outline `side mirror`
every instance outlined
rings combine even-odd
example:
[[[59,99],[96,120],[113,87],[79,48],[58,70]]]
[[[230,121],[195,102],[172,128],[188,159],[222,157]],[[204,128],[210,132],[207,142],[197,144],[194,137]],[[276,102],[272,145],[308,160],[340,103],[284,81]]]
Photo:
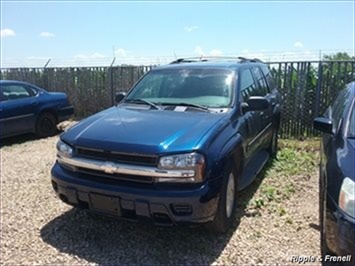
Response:
[[[313,120],[313,125],[314,129],[318,130],[324,133],[333,134],[333,125],[331,120],[327,118],[323,117],[318,117]]]
[[[268,100],[264,97],[258,96],[251,96],[247,101],[247,102],[241,104],[241,108],[244,114],[245,113],[249,111],[263,111],[269,108],[270,104]]]
[[[126,95],[126,93],[124,92],[120,92],[116,94],[115,98],[116,104],[120,103],[124,98]]]

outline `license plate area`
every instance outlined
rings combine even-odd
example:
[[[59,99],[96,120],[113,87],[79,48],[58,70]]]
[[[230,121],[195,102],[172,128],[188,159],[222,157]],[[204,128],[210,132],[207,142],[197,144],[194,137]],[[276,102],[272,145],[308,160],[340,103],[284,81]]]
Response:
[[[121,216],[121,213],[120,200],[118,197],[114,197],[95,193],[90,193],[89,198],[90,196],[90,208],[95,211],[113,215],[120,216]]]

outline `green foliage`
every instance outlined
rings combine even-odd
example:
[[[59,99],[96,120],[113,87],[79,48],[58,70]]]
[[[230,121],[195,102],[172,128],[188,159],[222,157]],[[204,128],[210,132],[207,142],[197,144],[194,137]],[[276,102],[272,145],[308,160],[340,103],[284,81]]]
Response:
[[[319,133],[313,130],[313,119],[318,116],[324,113],[325,111],[345,85],[354,79],[354,58],[346,53],[341,52],[334,54],[322,56],[324,61],[312,63],[310,62],[285,62],[269,65],[283,99],[282,104],[281,127],[280,131],[281,137],[287,138],[292,137],[304,138],[310,136],[315,136]]]
[[[272,186],[266,186],[266,187],[262,189],[262,193],[265,198],[270,202],[271,201],[278,201],[278,192],[276,188]]]
[[[293,222],[292,218],[288,217],[287,219],[286,217],[286,223],[291,224],[293,224]]]
[[[261,199],[256,199],[254,203],[255,203],[255,207],[258,208],[260,208],[264,206],[264,200],[260,198]]]
[[[284,204],[288,200],[300,189],[299,180],[305,181],[316,176],[319,160],[319,155],[320,139],[314,139],[309,141],[287,140],[281,140],[279,142],[279,151],[276,158],[271,163],[267,165],[265,170],[260,175],[257,180],[261,183],[260,188],[253,199],[243,203],[244,206],[249,209],[254,209],[260,212],[260,216],[264,210],[269,213],[274,213],[279,216],[285,217],[285,222],[289,224],[293,223],[292,219],[287,217],[287,209]],[[260,176],[263,176],[262,180]]]
[[[286,214],[286,210],[281,206],[278,210],[278,212],[280,216],[284,216]]]
[[[329,61],[338,60],[342,60],[347,61],[354,60],[355,58],[354,56],[350,56],[348,53],[344,52],[339,52],[335,54],[327,54],[323,55],[323,60],[331,60]]]
[[[341,90],[345,89],[345,85],[354,80],[354,63],[355,58],[346,53],[340,52],[339,53],[326,55],[323,56],[323,60],[327,60],[322,63],[322,90],[324,96],[321,103],[320,113],[323,113],[333,102]]]

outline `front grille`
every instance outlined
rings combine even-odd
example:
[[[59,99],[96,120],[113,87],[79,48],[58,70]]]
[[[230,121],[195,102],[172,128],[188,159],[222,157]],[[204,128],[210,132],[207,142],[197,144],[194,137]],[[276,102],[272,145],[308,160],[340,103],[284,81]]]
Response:
[[[149,155],[131,154],[122,153],[106,151],[94,150],[81,148],[77,148],[77,154],[81,156],[82,157],[93,159],[97,159],[116,162],[121,163],[135,164],[151,166],[156,166],[158,163],[158,157],[153,155]]]
[[[148,176],[144,176],[130,175],[114,173],[112,174],[107,174],[103,172],[98,170],[94,170],[85,168],[78,167],[77,166],[76,171],[85,175],[80,175],[81,178],[91,180],[95,182],[110,184],[114,185],[119,183],[121,181],[139,182],[144,183],[153,183],[153,177]]]

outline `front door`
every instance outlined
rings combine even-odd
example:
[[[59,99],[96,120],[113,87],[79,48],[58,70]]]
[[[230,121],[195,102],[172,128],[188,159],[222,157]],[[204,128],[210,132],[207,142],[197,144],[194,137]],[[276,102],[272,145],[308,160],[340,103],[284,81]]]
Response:
[[[0,114],[0,118],[1,136],[4,137],[15,135],[27,132],[33,131],[34,127],[35,119],[35,111],[38,100],[33,96],[33,92],[25,85],[19,84],[2,84],[0,89],[1,91]]]

